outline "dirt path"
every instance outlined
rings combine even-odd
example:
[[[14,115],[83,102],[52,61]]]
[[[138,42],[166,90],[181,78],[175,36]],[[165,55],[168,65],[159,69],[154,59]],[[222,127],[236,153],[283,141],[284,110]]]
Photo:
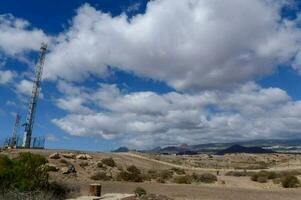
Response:
[[[297,189],[291,189],[276,191],[250,189],[240,188],[231,188],[219,186],[195,185],[187,185],[169,184],[147,183],[134,183],[112,182],[102,182],[102,188],[103,194],[108,193],[132,193],[137,186],[145,188],[147,192],[159,194],[168,196],[176,200],[296,200],[300,199],[301,195],[301,191]]]
[[[118,153],[121,155],[125,156],[132,157],[145,160],[163,165],[167,165],[166,166],[179,168],[192,171],[207,171],[216,172],[216,169],[210,168],[209,168],[189,167],[172,163],[171,163],[164,161],[154,159],[144,156],[138,154],[132,153],[128,152],[130,153]],[[280,166],[278,167],[273,167],[265,170],[270,171],[274,171],[291,170],[300,169],[301,167],[299,166]],[[233,169],[220,169],[225,172],[235,170]],[[255,170],[248,170],[251,171],[261,171],[261,169],[257,169]]]

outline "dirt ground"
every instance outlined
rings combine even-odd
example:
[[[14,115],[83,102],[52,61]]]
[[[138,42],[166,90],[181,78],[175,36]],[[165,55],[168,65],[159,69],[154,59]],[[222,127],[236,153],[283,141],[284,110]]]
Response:
[[[246,200],[294,200],[301,199],[301,188],[291,189],[282,188],[280,185],[274,184],[270,181],[267,183],[259,183],[250,180],[250,177],[243,177],[225,176],[226,172],[234,169],[232,161],[235,163],[243,163],[243,167],[259,163],[269,166],[270,170],[276,170],[301,169],[301,157],[289,155],[244,155],[244,154],[208,157],[207,155],[189,156],[157,156],[132,152],[130,153],[106,153],[86,152],[94,158],[87,161],[89,166],[81,167],[82,160],[63,158],[76,167],[76,175],[65,175],[60,172],[51,172],[51,179],[68,184],[68,185],[80,188],[80,193],[85,196],[88,192],[88,187],[90,183],[101,183],[102,187],[102,193],[132,193],[137,186],[143,187],[149,193],[159,194],[167,196],[177,200],[233,200],[239,199]],[[111,156],[117,164],[118,168],[124,168],[133,164],[143,171],[152,169],[159,170],[168,169],[175,167],[185,169],[187,173],[198,172],[196,173],[207,172],[216,173],[217,167],[220,172],[217,183],[212,184],[201,184],[197,183],[189,184],[179,184],[167,183],[163,184],[152,181],[153,182],[133,183],[129,182],[109,181],[104,182],[100,181],[94,181],[90,179],[91,175],[98,170],[97,163],[103,159]],[[79,154],[84,152],[56,150],[30,150],[31,152],[43,155],[47,157],[54,152],[70,152],[74,154]],[[12,157],[17,156],[19,152],[27,150],[10,150],[0,153],[6,154]],[[48,159],[50,163],[60,168],[63,166],[59,159]],[[194,164],[198,162],[205,163],[206,159],[208,160],[207,166]],[[218,162],[223,163],[216,167],[212,167],[211,165],[217,166]],[[228,162],[228,166],[220,167]],[[253,171],[261,170],[256,168]]]

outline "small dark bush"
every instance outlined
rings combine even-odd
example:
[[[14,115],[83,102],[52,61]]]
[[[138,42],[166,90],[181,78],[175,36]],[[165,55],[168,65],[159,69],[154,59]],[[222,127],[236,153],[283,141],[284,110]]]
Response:
[[[247,176],[247,173],[244,171],[230,171],[228,172],[224,175],[229,176],[237,176],[235,177]]]
[[[281,180],[281,183],[284,188],[292,188],[299,187],[300,183],[300,182],[297,177],[293,176],[285,176],[287,177],[283,177]]]
[[[105,172],[97,172],[97,173],[91,176],[90,178],[93,180],[98,180],[107,181],[111,180],[111,177],[107,176]]]
[[[115,160],[114,162],[113,158],[109,157],[111,158],[106,158],[102,159],[102,164],[112,167],[115,167],[116,165]]]
[[[181,175],[185,174],[185,170],[184,169],[173,167],[175,168],[171,168],[171,170],[175,172],[176,174]]]
[[[268,179],[268,177],[266,176],[258,176],[257,179],[258,182],[261,183],[266,183]]]
[[[185,176],[178,176],[174,177],[173,183],[174,182],[180,184],[191,184],[192,180],[192,177],[188,175],[183,175]]]
[[[133,174],[141,174],[140,168],[139,170],[135,165],[132,165],[128,167],[127,170],[129,172]]]
[[[159,173],[159,177],[165,180],[168,180],[172,178],[173,176],[173,172],[169,170],[163,170]]]
[[[122,181],[137,182],[143,182],[143,178],[139,175],[141,174],[133,174],[126,171],[124,171],[120,172],[117,176],[117,180]]]
[[[141,197],[147,194],[146,190],[140,187],[138,187],[134,190],[134,194],[139,197]]]
[[[148,176],[152,179],[155,179],[159,177],[159,175],[158,171],[154,170],[150,170],[147,172]]]
[[[215,175],[208,173],[203,173],[205,174],[201,174],[198,178],[198,182],[209,183],[213,183],[217,181],[217,177]]]

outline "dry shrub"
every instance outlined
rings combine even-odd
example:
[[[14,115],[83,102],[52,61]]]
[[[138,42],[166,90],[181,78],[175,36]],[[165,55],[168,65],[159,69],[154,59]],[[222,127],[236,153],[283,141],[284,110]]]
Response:
[[[174,167],[170,169],[176,173],[176,174],[181,175],[185,174],[185,170],[180,168],[179,168]]]
[[[106,158],[102,159],[102,164],[112,167],[115,167],[116,165],[115,160],[114,162],[113,158],[109,157],[111,158]]]
[[[260,176],[257,178],[257,182],[262,183],[266,183],[268,181],[268,177],[266,176]]]
[[[284,188],[295,188],[300,186],[300,182],[298,178],[294,176],[290,176],[292,175],[284,177],[281,179],[281,183]]]
[[[105,172],[97,172],[97,173],[91,176],[90,178],[93,180],[98,180],[107,181],[111,180],[111,177],[107,176]]]
[[[184,175],[182,176],[178,176],[174,177],[173,181],[174,183],[183,184],[191,184],[192,180],[192,177],[188,175]]]
[[[160,170],[159,177],[165,180],[168,180],[172,178],[173,176],[173,172],[169,170],[162,170],[161,172]]]
[[[213,183],[217,181],[217,177],[214,175],[209,173],[206,173],[199,175],[197,179],[197,182],[208,183]]]

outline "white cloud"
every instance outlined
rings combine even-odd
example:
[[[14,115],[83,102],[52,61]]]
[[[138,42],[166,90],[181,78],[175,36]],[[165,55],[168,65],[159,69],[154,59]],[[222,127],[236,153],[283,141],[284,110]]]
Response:
[[[20,95],[23,95],[30,96],[32,92],[33,82],[25,79],[23,80],[21,80],[16,86],[16,93]]]
[[[11,82],[16,75],[16,73],[12,71],[8,70],[3,70],[1,71],[0,69],[0,85],[3,84],[5,84]]]
[[[251,82],[240,87],[232,92],[210,91],[201,92],[194,94],[183,94],[175,92],[171,92],[164,94],[157,94],[153,92],[144,92],[126,93],[121,91],[114,85],[101,85],[96,91],[82,92],[86,104],[97,106],[94,113],[78,113],[76,109],[60,119],[53,119],[53,123],[71,135],[84,136],[99,136],[104,138],[117,140],[124,145],[143,148],[160,145],[186,143],[221,142],[237,140],[243,140],[263,138],[292,138],[297,136],[301,130],[301,102],[297,101],[292,101],[285,91],[278,88],[263,88]],[[67,95],[67,99],[75,97],[71,95]]]
[[[48,134],[46,137],[47,142],[48,141],[55,142],[59,140],[54,134]]]
[[[25,59],[22,56],[23,53],[34,50],[35,51],[39,50],[39,48],[42,42],[47,42],[51,40],[47,37],[43,31],[35,28],[31,28],[29,22],[23,19],[17,18],[10,14],[0,15],[0,51],[4,52],[6,55],[11,56],[18,58]]]
[[[150,77],[156,80],[166,81],[169,85],[179,90],[193,90],[229,87],[251,79],[257,76],[261,76],[271,73],[278,64],[284,63],[292,59],[300,49],[300,31],[296,25],[297,21],[289,21],[281,19],[280,8],[284,1],[251,0],[247,1],[235,0],[228,1],[208,0],[158,0],[148,2],[146,13],[137,15],[129,20],[125,14],[114,17],[99,11],[87,4],[79,8],[68,30],[61,34],[51,53],[47,55],[45,71],[45,77],[52,79],[59,77],[64,79],[82,81],[91,74],[100,76],[105,74],[107,65],[115,66],[142,76]]]

